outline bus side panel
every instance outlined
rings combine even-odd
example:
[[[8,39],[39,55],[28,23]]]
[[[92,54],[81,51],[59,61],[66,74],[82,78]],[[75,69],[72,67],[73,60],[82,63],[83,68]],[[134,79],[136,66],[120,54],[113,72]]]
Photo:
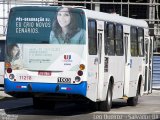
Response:
[[[96,101],[97,97],[97,89],[98,77],[98,73],[97,69],[98,69],[97,63],[94,62],[96,62],[95,59],[96,61],[96,56],[88,56],[88,68],[87,83],[88,87],[87,88],[87,97],[93,101]]]
[[[123,96],[123,92],[124,78],[124,69],[125,71],[124,65],[125,67],[124,62],[125,64],[124,59],[124,57],[122,56],[117,56],[113,57],[115,56],[111,57],[110,55],[108,65],[109,65],[108,72],[109,70],[109,75],[113,77],[114,81],[113,90],[113,97],[111,98],[115,99],[120,98]]]
[[[4,85],[4,62],[5,48],[5,42],[6,38],[4,37],[0,37],[0,85]]]
[[[141,74],[142,76],[143,70],[143,65],[142,67],[143,63],[143,58],[141,57],[132,57],[131,62],[131,67],[130,76],[129,91],[129,97],[131,97],[136,96],[137,88],[139,77]]]
[[[0,62],[0,84],[3,85],[4,85],[4,62]]]

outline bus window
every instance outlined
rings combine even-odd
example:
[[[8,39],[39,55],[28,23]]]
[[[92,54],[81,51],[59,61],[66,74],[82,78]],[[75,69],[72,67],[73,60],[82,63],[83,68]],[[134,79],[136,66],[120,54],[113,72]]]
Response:
[[[115,36],[114,35],[115,27],[113,23],[109,23],[108,25],[107,23],[107,43],[108,51],[107,49],[108,55],[115,55]]]
[[[8,23],[9,25],[7,33],[8,33],[9,44],[14,44],[18,43],[27,44],[74,44],[79,45],[85,44],[85,17],[81,10],[76,10],[71,8],[53,7],[53,8],[46,10],[40,9],[42,10],[32,10],[32,12],[28,12],[28,10],[18,11],[14,12],[11,17],[9,22]],[[64,28],[65,24],[63,17],[61,17],[61,15],[65,16],[65,14],[66,14],[73,17],[65,17],[65,19],[67,19],[66,25],[67,29],[61,30]],[[13,11],[10,12],[13,13]]]
[[[96,55],[97,53],[97,29],[96,25],[97,27],[96,22],[95,20],[89,20],[88,23],[88,33],[89,47],[89,54],[92,55]]]
[[[144,30],[142,28],[138,28],[138,52],[139,56],[143,56],[144,54]]]
[[[0,62],[4,62],[4,55],[5,51],[4,53],[5,47],[5,41],[3,40],[4,41],[0,41]]]
[[[135,27],[131,27],[131,38],[130,36],[131,40],[131,56],[138,56],[138,43],[137,40],[138,42],[137,38],[138,34],[137,36],[137,28]]]
[[[116,54],[119,56],[123,55],[123,29],[122,25],[118,24],[116,26],[115,33],[116,47]]]
[[[106,21],[104,25],[105,26],[104,29],[104,43],[105,55],[109,54],[108,53],[107,38],[107,33],[106,35],[107,32]]]

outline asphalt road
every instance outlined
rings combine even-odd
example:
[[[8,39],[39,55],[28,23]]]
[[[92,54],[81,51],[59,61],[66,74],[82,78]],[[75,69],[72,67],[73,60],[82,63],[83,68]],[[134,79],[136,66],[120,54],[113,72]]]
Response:
[[[138,105],[136,107],[128,106],[127,105],[125,100],[116,100],[113,102],[113,106],[110,112],[106,112],[96,111],[91,110],[88,104],[83,104],[79,105],[71,103],[57,103],[54,110],[50,109],[35,109],[31,106],[32,102],[31,100],[26,100],[30,103],[28,103],[29,107],[23,107],[19,109],[9,109],[11,110],[4,109],[0,109],[0,120],[48,120],[109,120],[107,119],[114,120],[139,120],[160,120],[160,95],[155,94],[152,95],[146,95],[142,97],[140,97]]]

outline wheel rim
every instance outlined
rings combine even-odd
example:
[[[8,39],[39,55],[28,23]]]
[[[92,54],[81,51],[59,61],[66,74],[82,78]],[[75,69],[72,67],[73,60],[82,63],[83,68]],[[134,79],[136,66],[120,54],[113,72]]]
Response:
[[[112,104],[111,103],[111,90],[109,88],[108,95],[108,105]]]

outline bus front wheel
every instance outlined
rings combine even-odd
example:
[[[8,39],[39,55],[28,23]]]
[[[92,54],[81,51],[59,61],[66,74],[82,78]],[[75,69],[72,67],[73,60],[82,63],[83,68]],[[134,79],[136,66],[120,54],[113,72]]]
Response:
[[[112,106],[112,85],[110,81],[108,88],[106,99],[106,100],[99,103],[99,109],[102,111],[110,111],[110,110]]]

